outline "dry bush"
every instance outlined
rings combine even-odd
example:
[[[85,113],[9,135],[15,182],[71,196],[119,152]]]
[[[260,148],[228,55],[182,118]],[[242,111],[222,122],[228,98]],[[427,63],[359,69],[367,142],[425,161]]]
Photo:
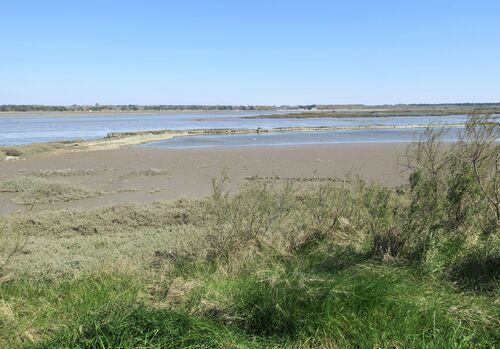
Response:
[[[297,210],[293,214],[286,232],[288,240],[288,250],[293,251],[303,249],[309,245],[326,239],[338,243],[356,243],[363,239],[364,213],[364,208],[362,204],[362,195],[363,189],[359,181],[342,181],[344,182],[322,184],[305,189],[297,196]]]
[[[204,240],[207,248],[207,260],[221,259],[228,260],[231,253],[247,247],[258,240],[267,236],[272,229],[278,227],[290,213],[293,207],[295,190],[290,183],[275,189],[266,183],[260,183],[248,186],[243,191],[231,196],[226,189],[227,176],[220,179],[213,181],[213,192],[211,200],[207,204],[207,233]]]
[[[203,232],[199,236],[186,238],[189,242],[176,244],[171,250],[163,252],[165,258],[176,263],[195,262],[209,262],[234,270],[248,267],[256,257],[263,263],[274,258],[287,258],[292,254],[323,242],[335,245],[349,245],[358,250],[366,241],[367,214],[363,202],[364,193],[369,185],[338,183],[330,183],[311,186],[299,190],[290,182],[271,184],[267,182],[252,182],[236,193],[230,193],[227,189],[227,176],[213,180],[213,195],[205,201]]]
[[[79,141],[63,141],[57,142],[37,143],[33,143],[21,145],[14,147],[0,147],[0,151],[7,153],[7,155],[18,157],[23,157],[30,156],[36,154],[51,152],[56,151],[60,149],[70,149],[80,145]]]

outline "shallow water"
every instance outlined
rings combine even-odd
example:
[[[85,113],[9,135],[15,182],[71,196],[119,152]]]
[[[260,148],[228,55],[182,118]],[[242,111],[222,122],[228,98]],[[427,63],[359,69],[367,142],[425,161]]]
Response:
[[[149,113],[0,113],[0,145],[10,145],[61,140],[84,139],[89,139],[102,137],[111,132],[127,132],[169,129],[175,130],[182,129],[239,128],[256,128],[326,126],[386,125],[426,125],[430,123],[446,124],[463,123],[466,119],[466,115],[448,116],[388,117],[346,118],[266,119],[245,119],[241,117],[267,114],[284,113],[282,112],[232,112],[171,112]]]
[[[396,143],[407,143],[416,140],[424,133],[425,129],[417,129],[385,129],[363,130],[333,131],[269,133],[257,134],[215,135],[193,136],[179,137],[167,140],[147,143],[139,146],[144,147],[182,149],[225,147],[277,146],[325,144],[358,143],[381,143],[385,142]],[[460,128],[443,128],[442,141],[456,141]]]

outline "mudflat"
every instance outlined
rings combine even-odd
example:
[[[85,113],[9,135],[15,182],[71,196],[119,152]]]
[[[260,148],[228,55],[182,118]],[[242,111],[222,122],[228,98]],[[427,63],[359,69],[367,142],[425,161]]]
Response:
[[[129,147],[107,150],[54,154],[43,154],[23,159],[0,162],[0,181],[24,176],[40,178],[44,180],[60,182],[100,191],[102,195],[94,197],[51,204],[35,204],[33,210],[71,208],[88,208],[132,202],[136,203],[179,198],[198,198],[209,194],[211,190],[211,178],[219,176],[225,171],[229,177],[231,187],[235,189],[247,182],[254,180],[284,181],[288,179],[299,182],[319,182],[343,178],[349,172],[354,173],[369,181],[375,181],[391,186],[399,185],[405,180],[405,174],[398,169],[398,158],[404,154],[407,144],[397,143],[365,143],[359,144],[309,145],[273,147],[186,149],[162,149]],[[30,207],[17,204],[12,200],[15,194],[2,192],[0,196],[0,212],[25,211]]]

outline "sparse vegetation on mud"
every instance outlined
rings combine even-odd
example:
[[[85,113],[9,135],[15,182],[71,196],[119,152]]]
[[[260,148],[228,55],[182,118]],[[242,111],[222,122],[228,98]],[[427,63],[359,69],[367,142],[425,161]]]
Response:
[[[50,204],[73,201],[86,198],[90,198],[102,195],[102,192],[77,186],[63,182],[56,182],[34,177],[23,176],[6,180],[0,182],[0,192],[4,192],[17,193],[13,200],[15,203],[23,205],[46,204]]]

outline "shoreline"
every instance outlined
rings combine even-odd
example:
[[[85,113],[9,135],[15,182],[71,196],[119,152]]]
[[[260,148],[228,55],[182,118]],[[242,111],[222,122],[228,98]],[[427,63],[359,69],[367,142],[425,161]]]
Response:
[[[268,133],[317,132],[353,131],[362,130],[395,129],[440,128],[457,128],[464,127],[464,124],[420,125],[396,125],[392,126],[380,125],[356,126],[327,126],[293,127],[257,128],[245,128],[233,129],[229,128],[219,129],[166,130],[129,132],[118,132],[110,133],[104,137],[96,139],[82,140],[65,140],[41,143],[34,143],[0,147],[0,151],[6,151],[6,149],[17,149],[22,155],[18,157],[9,156],[6,160],[11,160],[16,158],[24,158],[40,154],[67,153],[119,149],[125,147],[189,136],[226,135],[251,134]]]
[[[247,116],[241,117],[244,119],[297,119],[320,118],[387,118],[410,117],[445,117],[469,115],[474,113],[488,115],[500,115],[500,108],[493,108],[491,109],[463,110],[417,110],[413,111],[409,110],[404,111],[380,110],[359,110],[361,111],[345,110],[319,111],[315,112],[296,112],[288,114],[275,114],[267,115]]]
[[[141,203],[188,198],[198,198],[210,195],[212,189],[211,178],[217,178],[226,172],[229,177],[229,189],[236,190],[252,181],[264,179],[272,183],[279,183],[287,179],[293,180],[297,185],[310,185],[341,180],[350,174],[356,174],[368,181],[378,182],[393,187],[405,182],[405,175],[398,170],[399,157],[404,155],[407,145],[399,143],[365,143],[361,144],[326,144],[277,147],[235,148],[171,149],[128,147],[98,151],[63,152],[25,158],[21,160],[0,162],[0,181],[23,177],[36,177],[50,182],[63,183],[82,188],[92,189],[104,193],[99,196],[52,204],[36,204],[35,211],[70,209],[82,209],[130,203]],[[19,205],[12,201],[16,193],[0,193],[0,201],[5,203],[0,208],[0,214],[30,211],[30,206]]]
[[[215,112],[219,113],[242,112],[280,112],[284,113],[289,110],[275,110],[271,109],[267,110],[245,110],[241,109],[227,110],[223,110],[197,109],[195,110],[139,110],[135,111],[131,110],[127,110],[123,111],[119,110],[86,111],[19,111],[0,111],[0,116],[8,114],[67,114],[71,115],[76,114],[131,114],[170,113],[194,113],[201,112],[199,113]],[[290,110],[291,113],[302,111],[300,110]]]

